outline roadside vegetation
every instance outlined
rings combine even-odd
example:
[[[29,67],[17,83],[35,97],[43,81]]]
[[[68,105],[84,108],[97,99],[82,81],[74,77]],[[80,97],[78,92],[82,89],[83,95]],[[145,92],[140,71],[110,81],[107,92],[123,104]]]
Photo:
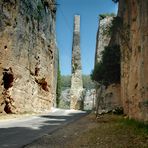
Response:
[[[67,148],[147,148],[148,144],[148,127],[145,123],[140,123],[134,120],[130,120],[125,117],[120,115],[106,114],[100,116],[96,119],[94,114],[90,114],[56,131],[51,134],[47,135],[27,146],[27,148],[40,147],[51,147],[62,148],[60,147]]]

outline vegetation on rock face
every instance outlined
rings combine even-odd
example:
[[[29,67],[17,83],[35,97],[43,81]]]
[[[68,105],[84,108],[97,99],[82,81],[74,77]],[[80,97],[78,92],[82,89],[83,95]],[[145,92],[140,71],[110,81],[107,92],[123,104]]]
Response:
[[[90,75],[84,75],[82,76],[83,82],[83,87],[87,89],[91,89],[95,87],[95,86],[92,80],[91,79]]]
[[[120,82],[120,60],[121,56],[120,51],[120,46],[118,45],[113,45],[115,46],[110,46],[106,47],[104,51],[102,53],[102,59],[100,63],[96,64],[96,65],[93,71],[92,72],[91,76],[92,80],[93,80],[102,84],[106,85],[106,86],[110,84]]]
[[[62,75],[61,78],[61,86],[62,90],[67,89],[65,88],[70,88],[71,86],[71,76],[69,75]]]
[[[100,19],[101,20],[107,17],[113,17],[117,16],[113,13],[103,13],[105,14],[101,14],[99,15]]]
[[[118,0],[112,0],[113,2],[118,3],[120,1]]]
[[[131,48],[129,44],[130,36],[130,32],[129,28],[130,30],[130,25],[128,24],[123,23],[123,19],[121,17],[117,16],[113,18],[112,24],[109,29],[110,34],[119,33],[117,34],[121,37],[120,38],[122,45],[125,45],[130,51],[131,49]]]
[[[58,108],[59,106],[59,104],[60,100],[59,100],[61,93],[61,75],[60,68],[59,59],[58,61],[58,68],[57,81],[56,95],[56,104]]]

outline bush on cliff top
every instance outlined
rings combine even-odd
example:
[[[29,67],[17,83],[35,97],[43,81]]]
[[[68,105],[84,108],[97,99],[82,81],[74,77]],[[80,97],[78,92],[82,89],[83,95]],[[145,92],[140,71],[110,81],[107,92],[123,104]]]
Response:
[[[118,3],[120,1],[118,0],[111,0],[115,3]]]
[[[107,17],[115,17],[117,15],[114,13],[103,13],[105,14],[101,14],[99,15],[100,19],[101,20]]]
[[[110,84],[120,82],[120,57],[121,57],[120,53],[120,49],[119,45],[115,45],[110,47],[109,46],[105,48],[105,49],[102,53],[102,60],[97,64],[96,65],[93,71],[92,72],[91,76],[92,80],[93,80],[102,84],[106,85],[106,86]]]

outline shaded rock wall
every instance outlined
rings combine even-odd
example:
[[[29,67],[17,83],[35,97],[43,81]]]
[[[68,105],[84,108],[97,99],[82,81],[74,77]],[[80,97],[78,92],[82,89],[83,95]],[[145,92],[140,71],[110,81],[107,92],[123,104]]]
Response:
[[[128,38],[125,40],[120,34],[120,43],[122,52],[121,73],[121,94],[124,108],[124,112],[131,118],[134,118],[140,120],[148,121],[148,1],[146,0],[141,0],[143,1],[137,0],[119,0],[119,10],[118,15],[123,21],[123,26],[122,30],[123,34],[127,29],[128,33]]]
[[[103,111],[107,112],[113,110],[118,107],[120,107],[122,106],[121,99],[120,84],[113,84],[107,87],[107,88],[104,86],[100,84],[98,85],[97,83],[96,90],[96,100],[95,107],[97,112],[101,112]],[[112,24],[113,17],[111,16],[107,16],[103,19],[100,19],[99,24],[96,42],[96,46],[95,61],[95,65],[100,62],[102,57],[101,53],[105,48],[105,47],[109,45],[111,41],[110,27]]]
[[[19,112],[36,112],[41,111],[48,110],[54,105],[55,99],[57,64],[57,51],[55,37],[55,15],[56,9],[54,3],[56,2],[49,0],[30,0],[1,0],[0,3],[0,85],[0,112],[14,113]]]
[[[96,110],[98,113],[102,113],[102,112],[106,113],[110,111],[112,111],[118,108],[121,108],[122,107],[121,94],[121,89],[120,84],[113,84],[107,87],[107,88],[104,86],[99,86],[99,88],[97,88],[96,95],[97,100],[96,101]]]

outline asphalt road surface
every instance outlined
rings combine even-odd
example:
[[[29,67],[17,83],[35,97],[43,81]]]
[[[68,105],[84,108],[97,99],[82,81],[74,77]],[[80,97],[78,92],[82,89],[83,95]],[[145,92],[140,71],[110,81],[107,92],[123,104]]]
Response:
[[[75,121],[76,120],[86,115],[87,113],[83,111],[68,110],[58,109],[53,109],[51,113],[50,111],[48,114],[29,116],[29,117],[7,120],[0,120],[0,148],[20,148],[45,135],[59,129],[65,125]]]

